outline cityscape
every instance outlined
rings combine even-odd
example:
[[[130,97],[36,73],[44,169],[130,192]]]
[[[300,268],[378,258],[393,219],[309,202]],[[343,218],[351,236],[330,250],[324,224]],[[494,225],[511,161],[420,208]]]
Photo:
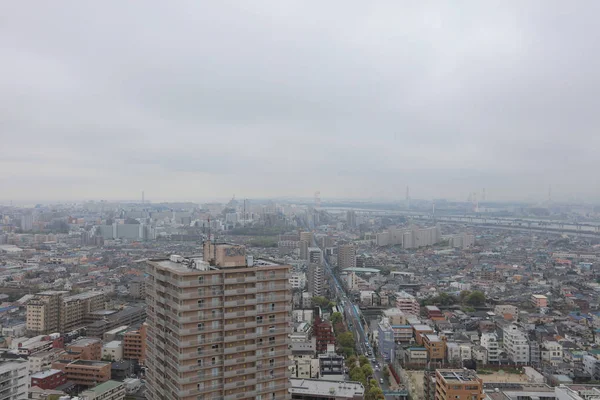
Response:
[[[531,204],[403,199],[394,204],[328,201],[318,195],[306,203],[231,198],[227,203],[173,203],[88,201],[79,203],[0,207],[0,258],[2,382],[0,395],[7,399],[172,399],[525,399],[593,399],[600,394],[600,269],[600,207],[581,204]]]
[[[0,39],[0,400],[600,400],[600,137],[594,128],[600,125],[599,2],[591,0],[409,1],[308,0],[91,2],[86,1],[3,1]]]

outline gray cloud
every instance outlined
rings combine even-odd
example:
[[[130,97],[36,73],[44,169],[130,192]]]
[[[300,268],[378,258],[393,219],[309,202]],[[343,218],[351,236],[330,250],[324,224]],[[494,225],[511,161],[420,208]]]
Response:
[[[307,196],[320,189],[323,197],[373,197],[402,198],[407,184],[415,197],[445,197],[461,199],[485,186],[491,199],[543,198],[551,184],[555,198],[585,197],[596,201],[600,196],[595,173],[600,165],[595,151],[600,147],[598,100],[600,58],[596,50],[600,32],[596,22],[600,4],[590,0],[567,4],[559,1],[364,2],[254,1],[122,3],[117,0],[92,3],[70,1],[37,3],[35,7],[16,1],[4,6],[0,28],[0,164],[0,200],[29,199],[135,198],[142,189],[153,199],[200,199],[236,195],[248,197]]]

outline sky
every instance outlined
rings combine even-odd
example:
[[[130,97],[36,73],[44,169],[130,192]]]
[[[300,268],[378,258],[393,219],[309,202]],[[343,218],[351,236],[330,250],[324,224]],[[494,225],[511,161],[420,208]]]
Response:
[[[599,172],[600,56],[598,52],[600,1],[557,1],[318,1],[308,0],[200,1],[89,2],[59,1],[48,2],[13,1],[2,4],[0,38],[0,200],[33,201],[141,198],[142,190],[148,200],[198,200],[220,198],[312,197],[319,190],[322,198],[404,199],[407,185],[412,198],[444,198],[462,200],[485,187],[488,200],[546,201],[551,186],[553,200],[600,200]]]

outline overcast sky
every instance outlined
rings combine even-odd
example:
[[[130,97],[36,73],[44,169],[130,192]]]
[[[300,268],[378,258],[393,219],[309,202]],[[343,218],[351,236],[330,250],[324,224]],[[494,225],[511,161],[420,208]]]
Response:
[[[600,33],[598,1],[310,1],[131,1],[89,1],[4,2],[0,21],[0,200],[135,199],[145,190],[147,200],[199,200],[212,198],[290,196],[311,197],[319,189],[322,198],[403,198],[408,184],[413,198],[443,197],[462,200],[485,187],[489,200],[545,199],[551,184],[554,199],[599,199]]]

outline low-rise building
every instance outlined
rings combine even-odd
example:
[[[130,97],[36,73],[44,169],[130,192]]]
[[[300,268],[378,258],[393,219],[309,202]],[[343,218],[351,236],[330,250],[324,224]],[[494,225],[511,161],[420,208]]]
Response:
[[[62,370],[66,375],[68,380],[80,385],[91,387],[95,386],[99,383],[108,381],[111,377],[111,363],[102,361],[80,360],[70,361],[72,360],[59,360],[53,364],[53,368]]]
[[[146,344],[147,326],[146,324],[142,324],[139,329],[136,329],[128,331],[123,335],[123,358],[129,360],[137,360],[140,364],[144,364],[146,356]]]
[[[124,400],[126,393],[126,388],[124,383],[116,381],[110,380],[85,391],[80,394],[80,397],[87,400]]]
[[[293,399],[304,400],[315,400],[319,399],[336,400],[360,400],[364,399],[365,391],[364,387],[362,383],[349,381],[345,382],[310,379],[290,379],[291,385],[289,390]]]
[[[49,369],[31,375],[31,386],[36,386],[43,389],[54,389],[59,386],[65,384],[67,381],[66,375],[63,371],[56,369]]]
[[[446,345],[445,341],[441,339],[438,335],[432,334],[424,334],[423,337],[423,343],[428,353],[428,361],[441,361],[445,359],[446,355]]]
[[[123,359],[123,345],[121,341],[115,341],[117,340],[106,343],[102,347],[102,359],[105,360],[115,361],[119,361]]]
[[[482,379],[478,377],[475,371],[467,369],[456,370],[438,369],[436,372],[436,389],[435,400],[482,400],[486,398],[483,392],[483,383]]]

